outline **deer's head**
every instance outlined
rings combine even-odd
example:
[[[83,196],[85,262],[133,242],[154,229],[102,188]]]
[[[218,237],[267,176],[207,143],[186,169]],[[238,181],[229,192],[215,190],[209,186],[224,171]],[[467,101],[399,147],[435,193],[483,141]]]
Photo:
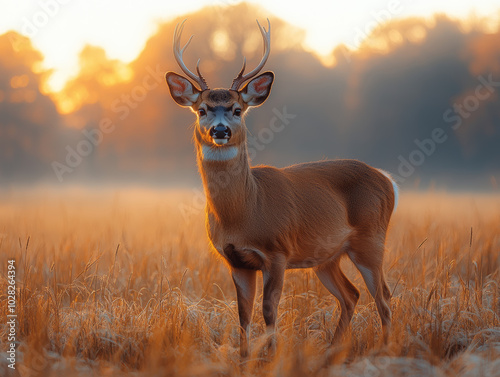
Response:
[[[246,140],[246,129],[243,119],[248,108],[261,105],[269,96],[274,77],[273,72],[266,72],[256,77],[267,61],[270,51],[270,25],[268,20],[268,31],[258,24],[264,40],[264,55],[258,66],[251,72],[244,74],[245,62],[242,69],[234,80],[230,89],[209,89],[207,84],[199,69],[199,59],[197,66],[197,74],[192,73],[184,64],[182,56],[192,37],[188,41],[184,47],[180,48],[180,41],[184,22],[176,27],[173,46],[175,58],[183,72],[199,86],[196,86],[188,79],[173,72],[166,72],[166,79],[171,95],[175,102],[181,106],[190,108],[197,116],[195,133],[198,141],[206,146],[222,148],[233,145],[238,145]],[[244,82],[248,83],[240,89]]]

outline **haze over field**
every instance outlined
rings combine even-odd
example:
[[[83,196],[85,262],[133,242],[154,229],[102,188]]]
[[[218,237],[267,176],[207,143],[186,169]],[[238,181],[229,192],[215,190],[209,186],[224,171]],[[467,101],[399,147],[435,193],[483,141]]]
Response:
[[[325,158],[356,158],[392,172],[403,186],[427,187],[431,184],[450,189],[497,189],[500,178],[500,31],[498,27],[485,29],[483,19],[465,24],[441,14],[431,19],[412,18],[391,20],[377,27],[359,49],[354,51],[340,45],[326,58],[321,58],[304,47],[305,32],[258,8],[243,3],[232,6],[208,7],[161,25],[136,59],[129,63],[109,58],[102,48],[87,45],[79,54],[80,70],[59,92],[48,91],[46,83],[51,73],[42,69],[43,56],[28,39],[13,31],[0,36],[0,182],[4,185],[23,183],[117,183],[178,185],[198,183],[194,152],[191,142],[193,115],[174,104],[162,77],[167,70],[180,71],[173,58],[171,41],[176,23],[187,17],[183,40],[195,35],[186,53],[186,61],[192,70],[200,57],[202,71],[211,87],[227,87],[241,66],[242,56],[246,56],[250,68],[259,61],[263,48],[255,18],[263,22],[268,16],[272,25],[272,52],[266,68],[275,72],[276,80],[269,102],[249,115],[247,124],[251,133],[250,146],[254,164],[271,164],[280,166]]]

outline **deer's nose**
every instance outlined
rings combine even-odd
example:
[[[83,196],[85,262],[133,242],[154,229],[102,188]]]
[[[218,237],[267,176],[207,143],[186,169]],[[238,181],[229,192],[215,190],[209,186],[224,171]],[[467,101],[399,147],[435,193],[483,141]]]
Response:
[[[213,126],[210,130],[210,136],[215,139],[229,139],[231,135],[231,131],[230,128],[222,124],[218,124],[217,126]]]

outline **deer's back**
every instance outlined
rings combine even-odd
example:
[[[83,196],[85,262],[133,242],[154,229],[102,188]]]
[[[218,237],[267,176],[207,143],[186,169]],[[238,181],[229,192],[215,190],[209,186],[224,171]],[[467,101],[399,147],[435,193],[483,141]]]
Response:
[[[252,172],[256,180],[261,201],[266,205],[275,207],[276,215],[295,217],[300,217],[299,221],[304,222],[304,217],[313,223],[317,221],[340,221],[345,213],[348,224],[354,228],[372,228],[376,224],[386,230],[394,205],[394,194],[392,184],[382,172],[358,160],[343,159],[345,160],[328,160],[294,165],[281,169],[263,166],[252,168]]]

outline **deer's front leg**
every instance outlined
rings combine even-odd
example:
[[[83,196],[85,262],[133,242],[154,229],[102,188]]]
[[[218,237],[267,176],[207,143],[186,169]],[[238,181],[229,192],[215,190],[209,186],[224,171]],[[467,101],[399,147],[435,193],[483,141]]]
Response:
[[[232,277],[236,288],[237,296],[239,318],[241,330],[240,335],[240,353],[241,357],[247,357],[248,353],[249,341],[247,333],[249,325],[251,321],[253,309],[256,287],[256,271],[254,270],[241,269],[237,268],[232,268]]]
[[[284,255],[280,255],[275,257],[269,267],[263,270],[263,314],[268,333],[273,333],[275,329],[275,323],[276,323],[278,307],[283,287],[285,268],[286,270],[286,259]]]

